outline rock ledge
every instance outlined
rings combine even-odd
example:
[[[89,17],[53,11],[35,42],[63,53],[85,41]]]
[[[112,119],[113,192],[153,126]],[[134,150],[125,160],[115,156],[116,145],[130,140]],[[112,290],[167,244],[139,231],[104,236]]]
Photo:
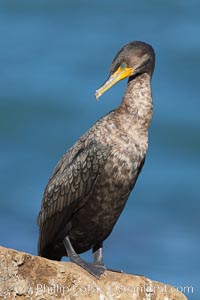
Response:
[[[46,259],[10,249],[0,247],[0,299],[15,299],[19,300],[23,299],[44,300],[62,299],[71,300],[81,299],[116,300],[116,299],[125,300],[187,300],[186,296],[179,292],[171,286],[156,282],[144,277],[121,273],[123,274],[108,271],[98,280],[79,267],[72,263],[51,261]]]

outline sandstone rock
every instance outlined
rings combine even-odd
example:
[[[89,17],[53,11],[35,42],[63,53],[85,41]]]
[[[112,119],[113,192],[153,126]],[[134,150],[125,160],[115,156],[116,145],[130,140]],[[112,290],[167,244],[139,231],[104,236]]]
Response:
[[[10,249],[0,247],[0,299],[31,299],[35,300],[49,299],[47,300],[56,299],[73,300],[80,299],[117,300],[115,299],[126,300],[186,300],[187,298],[181,293],[171,286],[156,282],[144,277],[107,271],[100,279],[96,279],[83,269],[70,262],[57,262]]]

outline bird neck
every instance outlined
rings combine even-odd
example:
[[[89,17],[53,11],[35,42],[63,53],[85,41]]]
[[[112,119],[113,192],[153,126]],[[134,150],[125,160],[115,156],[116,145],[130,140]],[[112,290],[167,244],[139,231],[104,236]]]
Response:
[[[152,97],[150,79],[151,79],[149,74],[145,73],[133,78],[129,78],[127,86],[126,91],[121,104],[118,109],[118,113],[127,115],[127,118],[131,117],[134,121],[134,125],[141,127],[146,130],[147,130],[150,124],[152,116],[152,111],[153,107],[152,102]]]

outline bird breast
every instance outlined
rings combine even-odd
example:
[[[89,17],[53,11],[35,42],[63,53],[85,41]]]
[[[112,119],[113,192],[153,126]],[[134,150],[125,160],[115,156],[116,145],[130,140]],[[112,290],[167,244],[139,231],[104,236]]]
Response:
[[[104,127],[101,126],[101,130],[98,130],[98,125],[96,129],[96,139],[103,144],[110,146],[110,154],[106,162],[104,169],[103,175],[107,182],[110,181],[109,186],[114,190],[117,186],[123,189],[123,191],[130,191],[134,184],[140,170],[141,163],[142,163],[145,157],[148,146],[148,138],[147,134],[140,134],[137,129],[133,125],[133,123],[126,121],[126,128],[123,127],[122,122],[119,127],[119,123],[111,122],[106,122]]]

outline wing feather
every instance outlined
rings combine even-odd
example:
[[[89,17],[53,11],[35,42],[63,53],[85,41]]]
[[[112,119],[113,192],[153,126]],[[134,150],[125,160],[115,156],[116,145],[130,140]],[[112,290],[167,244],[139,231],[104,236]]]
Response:
[[[99,143],[93,141],[85,147],[77,147],[77,151],[71,150],[71,153],[67,152],[62,158],[56,167],[56,168],[45,189],[42,201],[41,209],[38,218],[38,223],[40,230],[38,250],[40,255],[47,246],[55,242],[56,237],[69,220],[72,214],[82,206],[87,200],[95,184],[96,179],[101,173],[109,154],[109,148]]]

